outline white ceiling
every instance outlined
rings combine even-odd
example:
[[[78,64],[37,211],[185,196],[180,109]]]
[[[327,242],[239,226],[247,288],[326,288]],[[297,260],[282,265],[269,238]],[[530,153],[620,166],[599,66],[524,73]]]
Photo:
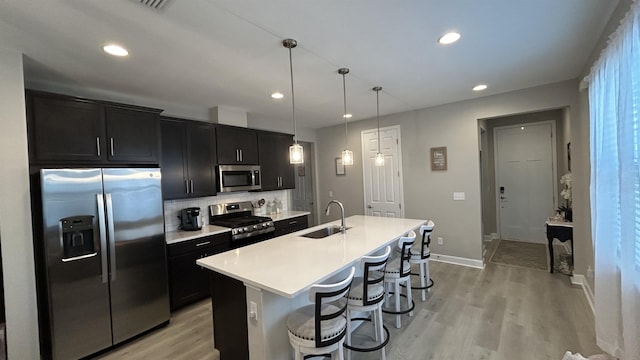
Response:
[[[318,128],[342,122],[342,77],[336,73],[341,66],[352,69],[347,78],[347,107],[354,120],[375,117],[375,93],[370,88],[381,84],[380,107],[381,115],[411,110],[576,78],[582,70],[617,1],[601,0],[279,0],[172,0],[161,11],[146,7],[133,0],[0,0],[0,46],[17,48],[25,54],[25,78],[28,83],[56,83],[146,97],[177,104],[206,108],[221,105],[244,109],[254,116],[270,119],[291,119],[288,50],[281,45],[282,39],[291,37],[299,42],[293,53],[297,121],[300,126]],[[107,42],[117,42],[129,49],[130,57],[118,58],[105,55],[100,47]],[[460,42],[447,46],[438,45],[437,38],[451,29],[462,33]],[[471,92],[471,87],[479,83],[488,83],[489,89],[480,93]],[[269,95],[277,90],[285,94],[284,100],[274,101]]]

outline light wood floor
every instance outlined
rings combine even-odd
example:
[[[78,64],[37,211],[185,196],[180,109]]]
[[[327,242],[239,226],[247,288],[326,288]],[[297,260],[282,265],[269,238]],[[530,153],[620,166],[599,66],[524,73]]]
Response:
[[[524,360],[561,359],[565,351],[579,352],[586,356],[602,352],[595,344],[593,318],[581,288],[573,287],[566,275],[488,263],[487,267],[482,270],[431,261],[430,267],[435,284],[426,302],[421,302],[418,291],[413,291],[416,302],[415,316],[403,316],[403,329],[395,329],[394,316],[386,315],[384,321],[391,334],[391,340],[387,347],[387,359],[394,360],[411,359],[416,360],[435,359],[468,360],[481,359]],[[131,344],[105,355],[100,359],[215,359],[212,350],[210,301],[203,301],[175,314],[170,325]],[[353,353],[353,360],[379,359],[379,352],[367,353]],[[368,335],[367,324],[356,332]]]

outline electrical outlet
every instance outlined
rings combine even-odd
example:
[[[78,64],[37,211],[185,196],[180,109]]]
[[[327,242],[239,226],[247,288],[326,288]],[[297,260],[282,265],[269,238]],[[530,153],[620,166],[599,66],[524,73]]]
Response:
[[[253,320],[257,320],[258,316],[257,303],[252,301],[250,301],[249,305],[250,303],[249,309],[250,307],[249,314],[249,318]]]
[[[587,277],[589,278],[593,278],[593,270],[591,266],[588,266],[587,273]]]
[[[460,201],[466,200],[465,199],[465,192],[454,192],[453,195],[453,200]]]
[[[437,237],[437,241],[438,245],[443,245],[443,237]]]

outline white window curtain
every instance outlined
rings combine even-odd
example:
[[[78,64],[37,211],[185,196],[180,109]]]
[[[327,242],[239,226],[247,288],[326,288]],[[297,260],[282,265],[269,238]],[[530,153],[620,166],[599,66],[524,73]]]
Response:
[[[635,0],[629,12],[594,66],[588,78],[591,131],[590,147],[591,163],[591,189],[592,229],[595,253],[595,314],[597,343],[602,349],[625,360],[640,359],[640,4]]]

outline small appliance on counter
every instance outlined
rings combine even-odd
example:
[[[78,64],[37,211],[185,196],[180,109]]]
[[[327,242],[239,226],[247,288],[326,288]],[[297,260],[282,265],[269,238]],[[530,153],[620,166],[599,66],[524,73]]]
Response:
[[[178,216],[181,220],[181,223],[179,227],[180,230],[190,231],[194,231],[201,230],[202,224],[200,218],[200,207],[188,207],[190,208],[185,208],[180,211],[180,215]]]

